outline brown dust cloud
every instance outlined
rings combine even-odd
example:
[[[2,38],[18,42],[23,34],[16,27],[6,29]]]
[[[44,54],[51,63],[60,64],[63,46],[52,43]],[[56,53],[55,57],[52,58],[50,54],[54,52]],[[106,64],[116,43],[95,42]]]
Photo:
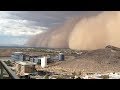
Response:
[[[71,18],[71,19],[66,21],[65,23],[60,26],[42,33],[40,34],[38,34],[29,39],[27,43],[28,46],[38,47],[55,48],[67,48],[79,50],[93,50],[103,48],[108,45],[112,45],[118,47],[120,47],[120,12],[118,11],[105,11],[98,14],[98,15],[87,17],[82,18],[82,20],[79,16],[77,17]]]

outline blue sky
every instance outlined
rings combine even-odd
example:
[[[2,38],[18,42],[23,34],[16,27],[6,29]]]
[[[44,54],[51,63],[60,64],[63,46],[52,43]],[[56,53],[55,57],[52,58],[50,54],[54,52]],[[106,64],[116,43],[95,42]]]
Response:
[[[96,11],[97,12],[83,11],[0,11],[0,45],[14,45],[12,44],[19,45],[24,45],[28,39],[29,38],[34,35],[41,33],[54,27],[63,23],[68,19],[72,17],[80,15],[83,16],[91,15],[95,13],[99,13]]]

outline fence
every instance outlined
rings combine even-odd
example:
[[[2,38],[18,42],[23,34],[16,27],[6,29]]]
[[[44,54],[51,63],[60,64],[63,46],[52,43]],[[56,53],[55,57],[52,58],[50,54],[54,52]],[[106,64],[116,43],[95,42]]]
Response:
[[[4,61],[0,60],[0,79],[7,79],[5,78],[12,79],[21,79],[8,67]]]

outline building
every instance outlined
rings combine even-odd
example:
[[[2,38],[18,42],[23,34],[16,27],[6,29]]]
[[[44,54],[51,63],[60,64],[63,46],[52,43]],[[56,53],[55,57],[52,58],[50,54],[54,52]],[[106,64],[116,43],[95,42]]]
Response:
[[[24,61],[26,56],[24,56],[26,55],[22,53],[24,52],[14,52],[13,54],[12,52],[11,58],[12,60],[19,61]]]
[[[64,54],[63,53],[59,53],[58,59],[61,61],[65,60],[64,59]]]
[[[22,52],[14,52],[13,54],[12,52],[11,58],[12,60],[17,61],[28,61],[37,62],[38,60],[36,59],[40,56],[34,55],[28,55]]]
[[[17,75],[19,76],[23,76],[28,75],[31,73],[34,73],[36,71],[35,66],[37,64],[29,61],[18,61],[18,63],[17,61],[15,65],[16,69],[17,70],[15,70]]]
[[[30,57],[30,61],[36,63],[37,64],[41,64],[41,58],[43,60],[44,57],[48,60],[46,60],[48,64],[49,63],[52,61],[50,56],[48,54],[48,56],[40,57],[36,56],[38,57]]]
[[[43,68],[47,67],[47,57],[42,57],[41,60],[41,67]]]
[[[36,63],[40,62],[39,61],[38,58],[39,60],[39,56],[30,56],[29,54],[29,59],[30,57],[29,61]]]

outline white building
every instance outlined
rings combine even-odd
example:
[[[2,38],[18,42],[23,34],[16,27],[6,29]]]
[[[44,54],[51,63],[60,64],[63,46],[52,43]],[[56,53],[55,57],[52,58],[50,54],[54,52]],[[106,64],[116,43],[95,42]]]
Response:
[[[42,57],[41,60],[41,67],[43,68],[47,67],[47,57]]]

